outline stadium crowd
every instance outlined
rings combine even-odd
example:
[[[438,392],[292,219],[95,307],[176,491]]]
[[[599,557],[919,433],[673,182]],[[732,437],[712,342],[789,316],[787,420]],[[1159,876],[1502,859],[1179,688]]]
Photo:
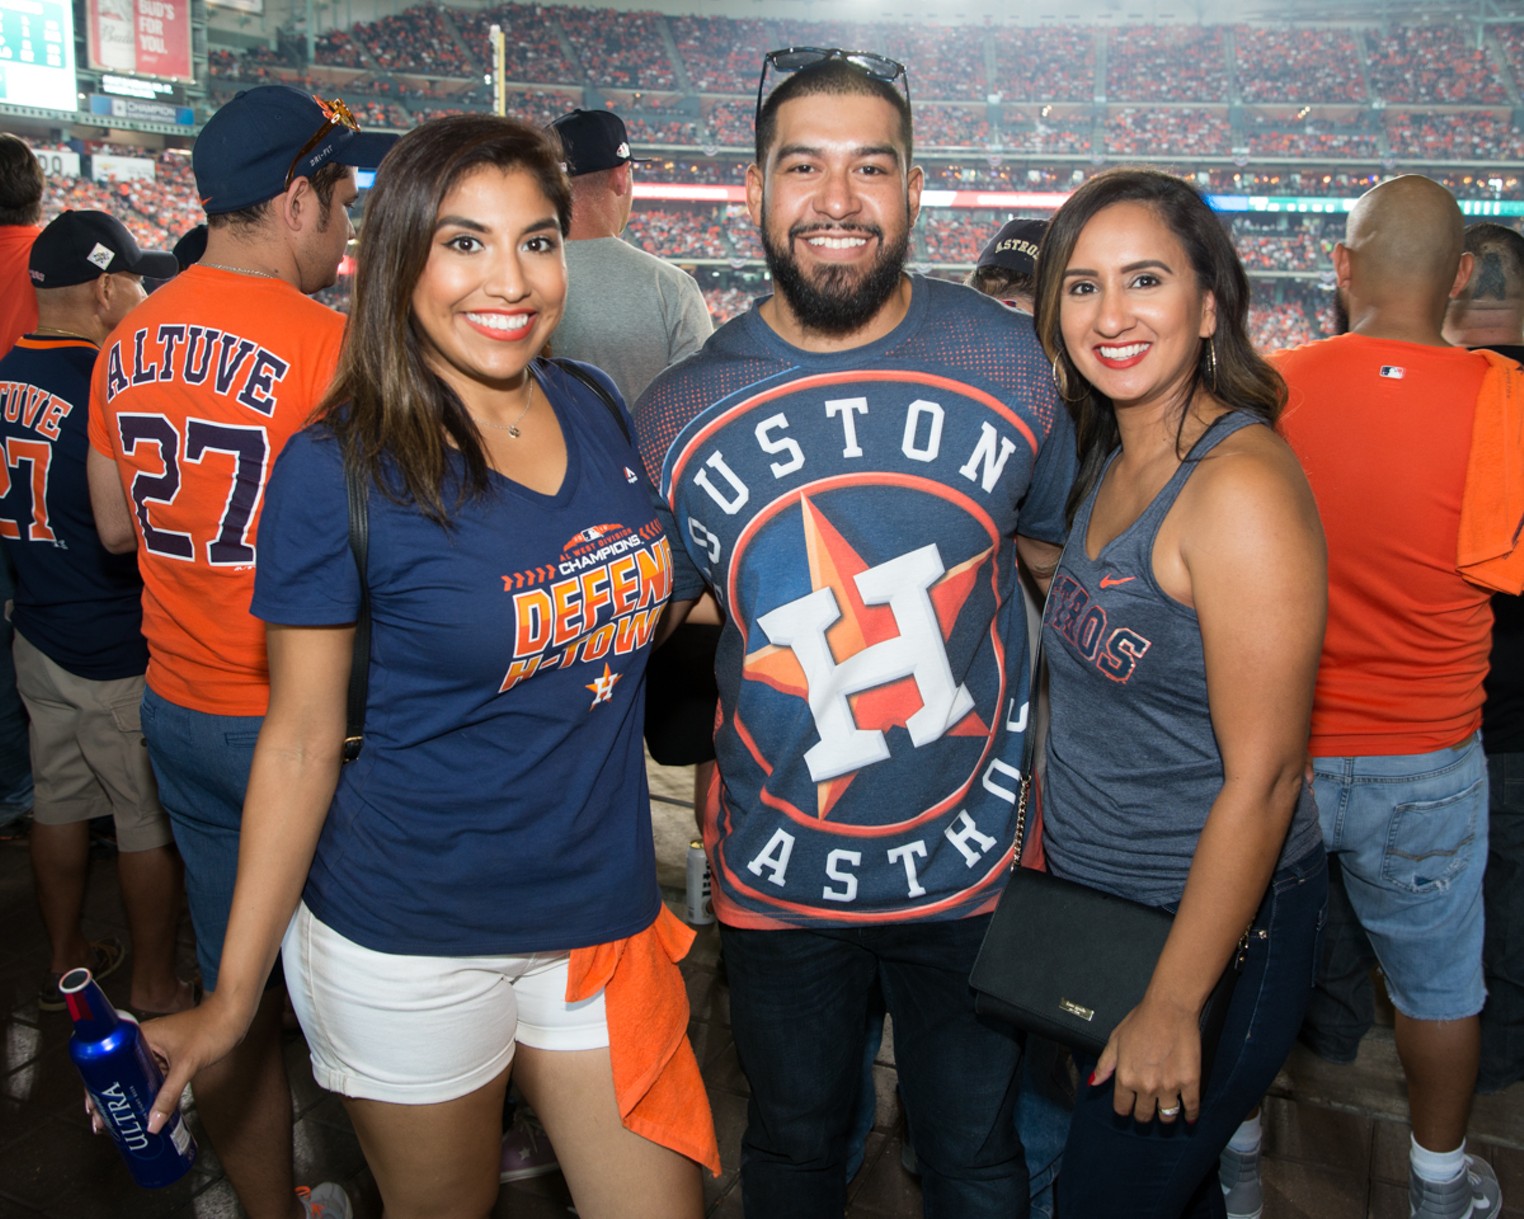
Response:
[[[1108,41],[1107,96],[1120,101],[1225,101],[1228,94],[1228,70],[1223,27],[1163,26],[1133,26],[1120,28]],[[1161,63],[1170,65],[1168,71],[1160,71]]]
[[[154,157],[154,176],[100,182],[87,178],[60,177],[50,180],[44,206],[49,219],[66,208],[92,208],[116,212],[144,248],[165,248],[200,219],[187,159],[181,151],[167,150]],[[664,259],[719,264],[721,277],[741,276],[740,266],[759,263],[763,254],[745,209],[734,205],[681,204],[638,201],[625,239]],[[1234,244],[1248,272],[1294,275],[1313,283],[1329,271],[1328,254],[1339,220],[1311,215],[1280,217],[1269,223],[1238,219],[1230,226]],[[927,270],[970,265],[1003,218],[999,212],[925,208],[913,239],[913,262]],[[1370,188],[1380,176],[1289,168],[1272,172],[1212,169],[1198,175],[1203,188],[1214,193],[1353,197]],[[1090,170],[998,166],[969,160],[927,163],[927,185],[945,188],[1064,191]],[[1317,312],[1325,297],[1316,292],[1267,306],[1255,332],[1270,346],[1286,345],[1304,335],[1324,333],[1329,322]],[[745,159],[720,160],[707,158],[658,160],[641,167],[640,181],[740,186],[744,181]],[[1186,146],[1200,111],[1189,108],[1167,111],[1130,107],[1113,109],[1106,136],[1141,149],[1146,132],[1125,126],[1169,114],[1180,125],[1170,146]],[[544,90],[518,90],[513,98],[535,122],[565,112],[574,95]],[[1519,182],[1469,174],[1438,177],[1461,198],[1494,196],[1500,189],[1516,190]],[[708,291],[732,315],[746,294],[728,283]],[[92,151],[123,156],[142,156],[140,148],[101,142]],[[324,299],[340,308],[347,308],[347,281]],[[461,108],[418,105],[414,115],[459,113]],[[732,118],[738,128],[745,122],[737,105]],[[1393,114],[1393,123],[1406,122],[1405,115]]]
[[[1160,151],[1185,153],[1198,156],[1226,156],[1231,150],[1232,134],[1226,110],[1188,107],[1128,107],[1112,108],[1106,117],[1105,148],[1108,153],[1122,156],[1155,155]]]
[[[1233,30],[1236,52],[1236,79],[1245,102],[1284,102],[1288,100],[1330,102],[1359,102],[1365,95],[1366,88],[1357,41],[1351,32],[1335,29],[1272,27],[1237,25]]]
[[[920,100],[1092,101],[1100,46],[1106,53],[1105,95],[1115,103],[1150,101],[1262,104],[1507,105],[1511,94],[1502,73],[1521,74],[1524,38],[1513,25],[1491,26],[1481,47],[1472,29],[1422,25],[1326,27],[1240,24],[1228,26],[1127,25],[1104,31],[1077,27],[1036,28],[769,21],[743,17],[673,16],[592,8],[552,8],[530,4],[466,10],[421,5],[318,35],[315,65],[400,71],[439,77],[475,78],[492,23],[506,29],[508,79],[536,83],[576,83],[605,88],[749,95],[755,86],[755,67],[765,49],[781,45],[873,46],[912,65]],[[267,79],[298,64],[294,48],[210,48],[210,72],[217,78]]]

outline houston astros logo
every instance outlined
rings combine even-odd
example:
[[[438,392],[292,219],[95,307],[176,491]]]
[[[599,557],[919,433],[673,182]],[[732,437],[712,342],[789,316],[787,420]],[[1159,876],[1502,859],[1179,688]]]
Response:
[[[817,816],[825,818],[862,769],[890,759],[889,730],[904,728],[913,747],[921,748],[949,735],[986,736],[989,728],[975,709],[975,698],[951,671],[946,644],[988,551],[949,568],[935,543],[926,545],[870,566],[810,499],[800,497],[811,590],[769,610],[755,620],[765,642],[749,651],[742,670],[747,678],[806,700],[819,740],[803,753],[808,772],[817,785]]]

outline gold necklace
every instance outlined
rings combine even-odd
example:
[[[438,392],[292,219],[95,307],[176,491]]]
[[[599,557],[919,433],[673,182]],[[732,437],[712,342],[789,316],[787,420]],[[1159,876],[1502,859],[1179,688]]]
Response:
[[[79,339],[99,346],[98,340],[86,335],[56,327],[38,325],[33,332],[39,334],[49,334]]]
[[[467,411],[478,427],[506,432],[511,438],[518,438],[521,434],[518,424],[523,421],[533,403],[535,380],[531,377],[525,405],[516,418],[511,422],[506,424],[483,420],[473,412]]]
[[[202,260],[198,265],[243,275],[276,279],[281,278],[278,274],[261,270],[237,267],[209,262]]]

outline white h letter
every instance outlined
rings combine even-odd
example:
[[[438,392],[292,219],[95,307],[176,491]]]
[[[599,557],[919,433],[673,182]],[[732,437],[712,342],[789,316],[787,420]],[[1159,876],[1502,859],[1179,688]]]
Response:
[[[928,590],[946,573],[935,543],[858,573],[854,581],[865,604],[889,606],[900,634],[870,645],[838,664],[832,654],[825,633],[841,617],[834,593],[828,588],[818,589],[757,619],[773,645],[791,647],[806,677],[809,704],[820,740],[804,754],[813,781],[824,782],[890,756],[883,732],[858,728],[848,700],[851,695],[913,676],[923,706],[906,719],[912,743],[918,748],[936,741],[975,706],[967,688],[954,682],[941,630]]]

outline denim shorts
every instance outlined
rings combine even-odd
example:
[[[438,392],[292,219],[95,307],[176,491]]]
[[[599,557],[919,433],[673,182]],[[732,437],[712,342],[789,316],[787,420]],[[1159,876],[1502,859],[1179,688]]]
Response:
[[[1488,835],[1488,787],[1485,756],[1475,735],[1457,746],[1417,755],[1314,758],[1314,784],[1327,850],[1339,858],[1348,898],[1380,962],[1394,1007],[1411,1019],[1444,1022],[1476,1015],[1484,1004],[1482,886]]]
[[[143,695],[141,722],[163,807],[168,814],[175,841],[183,860],[187,898],[197,943],[197,957],[205,990],[215,990],[236,876],[243,803],[255,745],[264,717],[215,715],[196,711],[165,700],[148,688]]]

